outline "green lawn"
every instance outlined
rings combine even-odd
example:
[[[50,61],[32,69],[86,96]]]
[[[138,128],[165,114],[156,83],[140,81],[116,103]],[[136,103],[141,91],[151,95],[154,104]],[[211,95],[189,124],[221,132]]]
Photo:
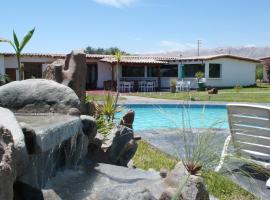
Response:
[[[87,101],[104,101],[106,94],[86,94]],[[127,98],[123,97],[119,97],[119,100],[124,100]]]
[[[203,172],[202,175],[204,178],[210,193],[221,200],[256,200],[256,198],[238,186],[227,178],[218,174],[214,172]],[[147,170],[150,168],[152,168],[156,170],[160,170],[162,168],[169,169],[173,169],[178,161],[174,158],[163,153],[152,147],[147,143],[143,141],[140,141],[137,151],[133,159],[135,165],[139,168]]]
[[[200,92],[196,91],[184,92],[176,93],[164,92],[142,93],[133,93],[133,95],[153,98],[166,99],[180,100],[203,101],[215,101],[236,102],[251,102],[266,103],[270,103],[270,84],[263,83],[261,87],[257,86],[258,87],[250,87],[237,89],[231,88],[233,89],[221,89],[219,90],[219,94],[214,95],[210,95],[206,92]]]

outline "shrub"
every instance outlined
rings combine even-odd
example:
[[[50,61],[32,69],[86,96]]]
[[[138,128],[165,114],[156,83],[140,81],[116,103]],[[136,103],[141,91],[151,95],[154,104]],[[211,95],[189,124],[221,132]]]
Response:
[[[197,72],[196,72],[195,76],[198,82],[200,82],[200,80],[204,77],[204,73],[200,71],[199,71]]]

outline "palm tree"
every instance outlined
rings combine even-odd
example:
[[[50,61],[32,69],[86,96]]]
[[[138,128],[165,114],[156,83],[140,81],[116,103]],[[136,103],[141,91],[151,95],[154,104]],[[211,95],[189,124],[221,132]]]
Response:
[[[119,63],[121,62],[122,58],[123,55],[121,51],[116,51],[114,55],[114,57],[117,63],[116,68],[116,70],[117,74],[116,72],[117,76],[117,94],[119,91],[120,82],[119,71]]]
[[[0,42],[6,42],[10,44],[13,48],[14,49],[16,54],[18,67],[19,73],[19,80],[22,80],[23,78],[23,70],[21,64],[21,53],[23,49],[30,40],[34,34],[35,28],[34,28],[31,30],[26,34],[21,42],[19,42],[18,38],[14,30],[13,31],[13,41],[5,39],[1,39],[0,37]]]

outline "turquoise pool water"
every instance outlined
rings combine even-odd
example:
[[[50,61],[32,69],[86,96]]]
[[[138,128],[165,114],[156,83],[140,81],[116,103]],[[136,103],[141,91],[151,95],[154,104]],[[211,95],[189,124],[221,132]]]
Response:
[[[130,105],[126,105],[126,109],[131,109],[135,111],[135,118],[134,129],[135,131],[148,130],[167,128],[221,128],[228,129],[227,111],[225,106],[213,105],[171,105],[173,104],[167,105],[138,105],[132,104]],[[116,117],[121,118],[123,112]]]

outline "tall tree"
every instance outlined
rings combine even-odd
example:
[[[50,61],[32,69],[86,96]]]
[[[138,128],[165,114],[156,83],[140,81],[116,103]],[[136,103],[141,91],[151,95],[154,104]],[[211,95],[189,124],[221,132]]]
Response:
[[[19,80],[22,80],[23,78],[23,70],[21,64],[21,55],[22,51],[28,42],[29,42],[33,35],[35,30],[35,28],[34,28],[28,32],[24,37],[21,42],[19,42],[18,38],[14,30],[13,31],[13,41],[5,39],[1,39],[0,37],[0,42],[6,42],[10,44],[13,48],[15,51],[17,59],[17,65],[19,72]]]
[[[95,48],[90,46],[85,49],[85,53],[91,54],[95,54],[110,55],[114,55],[117,53],[115,52],[120,52],[124,55],[130,55],[126,52],[121,50],[117,47],[103,48]]]

